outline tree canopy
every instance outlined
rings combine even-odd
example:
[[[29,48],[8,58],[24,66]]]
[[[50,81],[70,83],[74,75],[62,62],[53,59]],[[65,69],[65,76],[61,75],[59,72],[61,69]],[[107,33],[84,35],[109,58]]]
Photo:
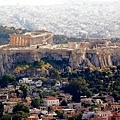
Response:
[[[20,87],[20,89],[23,93],[23,98],[25,99],[26,98],[28,93],[28,89],[29,87],[25,84],[21,84]]]
[[[7,85],[13,83],[11,84],[15,84],[15,80],[16,80],[15,76],[11,74],[6,74],[3,76],[2,77],[0,80],[0,84],[2,87],[6,87]]]
[[[13,109],[13,113],[16,113],[22,111],[26,113],[29,113],[29,107],[21,103],[18,103]]]
[[[41,103],[40,97],[35,97],[37,98],[33,98],[31,104],[31,106],[35,108],[39,108],[40,106],[40,101]]]
[[[84,96],[91,97],[92,94],[88,87],[88,85],[84,79],[77,79],[79,80],[74,80],[69,83],[71,84],[69,84],[65,87],[65,91],[71,94],[72,96],[73,94],[73,101],[79,102],[80,100],[80,96]]]

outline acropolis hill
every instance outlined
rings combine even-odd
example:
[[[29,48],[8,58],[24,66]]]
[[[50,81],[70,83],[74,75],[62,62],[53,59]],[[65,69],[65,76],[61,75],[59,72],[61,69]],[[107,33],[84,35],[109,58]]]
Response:
[[[78,42],[68,42],[68,44],[54,44],[53,41],[53,35],[51,32],[45,31],[37,31],[35,32],[23,34],[11,34],[10,37],[10,44],[0,46],[0,76],[4,75],[6,73],[10,73],[12,72],[12,68],[14,68],[14,65],[19,62],[33,63],[34,61],[38,61],[42,58],[46,58],[50,60],[58,61],[63,62],[66,66],[67,67],[68,66],[72,68],[79,68],[87,66],[96,67],[102,68],[103,67],[120,65],[120,43],[111,43],[109,40],[105,39],[92,39],[91,42],[84,42],[86,41]]]

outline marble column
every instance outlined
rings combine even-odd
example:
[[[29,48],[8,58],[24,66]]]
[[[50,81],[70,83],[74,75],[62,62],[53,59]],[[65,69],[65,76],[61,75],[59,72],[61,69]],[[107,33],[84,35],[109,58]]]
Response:
[[[23,44],[24,38],[22,38],[21,42],[21,46],[23,46]]]
[[[15,46],[16,37],[14,35],[13,46]]]
[[[19,37],[18,42],[18,46],[20,46],[20,41],[21,37]]]
[[[14,45],[13,44],[13,37],[10,37],[10,46]]]
[[[18,37],[15,37],[15,46],[17,46],[17,43]]]
[[[23,38],[21,36],[20,42],[20,46],[22,46],[22,40]]]
[[[16,47],[18,47],[19,37],[17,37],[16,43]]]

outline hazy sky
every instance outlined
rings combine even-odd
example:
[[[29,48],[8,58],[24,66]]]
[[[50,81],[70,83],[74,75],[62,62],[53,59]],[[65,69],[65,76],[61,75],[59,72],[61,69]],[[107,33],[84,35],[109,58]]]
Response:
[[[0,5],[14,5],[18,4],[23,5],[45,5],[58,4],[69,1],[71,0],[0,0]],[[114,1],[112,2],[117,1],[119,0],[117,0],[73,0],[76,1]]]

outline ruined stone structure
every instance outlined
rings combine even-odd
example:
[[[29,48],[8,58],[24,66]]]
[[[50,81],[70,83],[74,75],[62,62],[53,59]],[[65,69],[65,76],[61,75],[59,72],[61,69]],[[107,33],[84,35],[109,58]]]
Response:
[[[109,46],[109,45],[111,42],[105,39],[100,39],[102,40],[97,40],[90,42],[90,47],[89,45],[90,49],[101,47],[105,47]]]
[[[68,42],[68,48],[71,49],[77,49],[83,51],[89,49],[90,45],[89,47],[89,42]]]
[[[117,43],[113,43],[110,41],[105,39],[101,39],[101,40],[99,39],[95,40],[97,39],[93,40],[95,39],[91,40],[91,42],[68,42],[68,48],[70,49],[74,49],[83,51],[86,50],[84,51],[88,50],[102,48],[111,48],[120,47],[120,43],[115,42]]]
[[[10,46],[13,47],[23,47],[35,45],[51,44],[52,44],[53,40],[53,34],[51,32],[45,31],[41,30],[43,31],[38,31],[22,34],[11,34],[10,37]]]
[[[48,60],[51,60],[58,61],[58,64],[61,60],[64,65],[69,66],[72,68],[78,68],[87,66],[98,67],[100,68],[105,67],[112,66],[116,66],[120,65],[120,48],[119,44],[115,43],[112,43],[108,41],[102,41],[98,40],[100,41],[86,42],[69,42],[67,46],[66,44],[67,47],[63,47],[63,48],[57,46],[61,46],[59,45],[48,45],[40,46],[39,48],[29,47],[15,47],[15,48],[12,46],[16,46],[16,44],[13,44],[11,45],[12,47],[6,46],[0,47],[0,76],[1,76],[7,73],[11,73],[12,72],[12,68],[14,68],[14,65],[18,62],[26,61],[26,63],[33,63],[34,61],[38,61],[42,58],[48,58]],[[34,44],[29,44],[30,46]]]

